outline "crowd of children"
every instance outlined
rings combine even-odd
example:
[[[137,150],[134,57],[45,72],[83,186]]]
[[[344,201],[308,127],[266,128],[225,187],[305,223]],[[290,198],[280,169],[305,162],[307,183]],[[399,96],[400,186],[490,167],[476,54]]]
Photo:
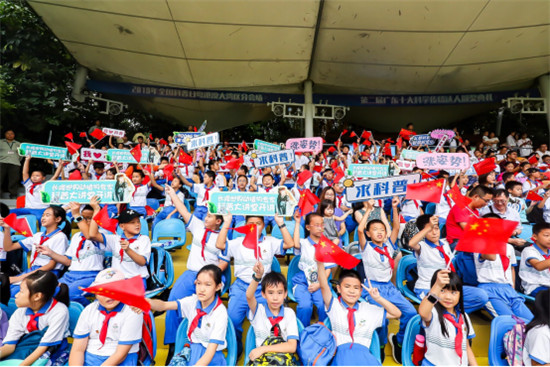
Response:
[[[406,327],[417,314],[427,346],[421,365],[477,365],[469,340],[476,336],[469,314],[482,309],[492,317],[514,315],[527,321],[523,360],[525,365],[550,364],[550,196],[549,155],[537,153],[526,160],[510,149],[488,172],[478,173],[473,169],[453,172],[410,169],[422,175],[422,181],[445,179],[440,201],[430,205],[420,200],[394,196],[350,204],[345,197],[344,176],[351,163],[389,164],[395,166],[394,175],[401,174],[395,163],[413,132],[406,130],[393,152],[389,141],[378,142],[366,135],[348,145],[339,138],[335,145],[319,153],[296,153],[295,164],[255,169],[244,142],[237,149],[226,144],[185,153],[172,139],[140,140],[139,147],[156,151],[162,157],[158,166],[92,162],[58,162],[53,179],[117,180],[117,197],[123,198],[131,182],[134,188],[128,204],[106,204],[109,216],[118,219],[118,233],[107,232],[95,219],[105,205],[95,195],[87,204],[69,203],[65,207],[42,204],[40,193],[47,178],[44,171],[31,169],[31,157],[25,157],[22,177],[26,190],[24,207],[10,210],[18,216],[34,214],[41,228],[30,237],[13,241],[9,224],[4,221],[11,211],[3,205],[0,221],[2,271],[8,275],[0,278],[18,306],[8,323],[5,309],[0,320],[0,358],[19,360],[27,366],[42,358],[71,365],[137,365],[144,317],[139,310],[105,296],[84,294],[81,289],[139,276],[146,290],[153,242],[142,230],[144,216],[149,219],[152,230],[165,220],[182,220],[192,239],[185,272],[175,281],[169,295],[148,300],[153,311],[166,312],[164,342],[171,348],[166,363],[194,365],[225,365],[226,336],[230,324],[235,327],[237,356],[245,352],[243,324],[246,317],[254,331],[255,346],[245,354],[250,365],[299,365],[300,331],[319,320],[330,326],[336,347],[332,365],[379,365],[384,358],[384,346],[390,342],[394,362],[402,364]],[[292,218],[211,214],[207,206],[212,193],[228,191],[270,193],[286,186],[299,202],[305,194],[316,197],[316,205],[297,207]],[[517,226],[503,254],[455,252],[471,217],[498,218],[517,222]],[[361,259],[361,264],[349,271],[336,263],[319,262],[316,255],[322,236]],[[415,256],[417,274],[413,289],[421,304],[417,307],[405,297],[395,279],[402,256]],[[290,280],[274,269],[278,258],[291,253],[300,258]],[[470,154],[471,164],[491,160],[496,154],[455,144],[453,150]],[[257,248],[246,246],[245,237],[234,236],[238,222],[257,231]],[[176,334],[182,319],[188,319],[187,342],[183,350],[175,350]],[[85,306],[71,335],[69,331],[69,301]],[[161,200],[165,205],[151,215],[148,199]],[[388,319],[399,320],[398,333],[389,335]],[[370,348],[374,337],[380,342],[380,360]],[[229,303],[223,304],[221,291],[227,284]],[[295,308],[288,307],[289,290],[297,302]],[[457,205],[456,192],[463,194],[466,205]],[[28,270],[18,267],[27,259],[26,252],[30,252]],[[68,354],[68,336],[74,337]],[[231,263],[232,279],[225,273]]]

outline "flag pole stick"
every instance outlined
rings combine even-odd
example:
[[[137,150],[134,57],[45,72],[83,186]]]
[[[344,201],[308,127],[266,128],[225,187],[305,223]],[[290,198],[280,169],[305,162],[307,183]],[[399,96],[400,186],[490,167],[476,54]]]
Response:
[[[456,248],[452,253],[449,259],[449,261],[446,266],[446,270],[449,270],[451,266],[452,262],[453,258],[454,259],[456,252]]]

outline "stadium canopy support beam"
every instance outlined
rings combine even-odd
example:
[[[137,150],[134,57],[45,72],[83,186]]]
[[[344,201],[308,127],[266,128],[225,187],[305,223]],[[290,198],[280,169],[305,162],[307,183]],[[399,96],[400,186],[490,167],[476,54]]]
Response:
[[[304,99],[305,103],[304,107],[305,119],[305,137],[313,137],[314,132],[313,125],[313,117],[314,113],[313,96],[312,98],[313,92],[312,93],[313,86],[313,82],[310,80],[306,80],[304,83]]]
[[[550,74],[546,74],[541,76],[538,78],[539,89],[542,97],[545,98],[546,116],[547,120],[547,124],[550,132]]]

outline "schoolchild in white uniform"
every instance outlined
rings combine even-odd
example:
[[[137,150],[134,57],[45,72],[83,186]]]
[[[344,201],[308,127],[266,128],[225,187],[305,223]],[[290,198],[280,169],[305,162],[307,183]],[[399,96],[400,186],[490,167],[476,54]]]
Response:
[[[227,348],[226,335],[228,324],[228,315],[226,307],[222,303],[219,292],[222,288],[222,271],[215,265],[206,265],[198,272],[196,280],[196,294],[174,301],[165,302],[157,299],[148,299],[153,311],[177,310],[183,318],[188,318],[188,330],[187,334],[190,341],[190,359],[187,365],[203,365],[222,366],[227,364],[222,351]]]
[[[399,228],[399,214],[398,209],[399,199],[395,197],[392,201],[393,218],[392,231],[388,238],[385,224],[380,220],[375,219],[368,222],[368,218],[374,207],[374,200],[369,200],[366,211],[358,227],[358,234],[362,255],[362,260],[367,280],[371,282],[372,286],[378,289],[381,296],[397,306],[402,312],[399,331],[396,335],[391,334],[389,339],[392,346],[392,354],[395,361],[401,364],[401,346],[408,321],[416,314],[416,310],[412,305],[399,291],[392,282],[392,277],[396,268],[396,264],[401,258],[401,254],[396,244]],[[386,344],[386,325],[380,334],[381,345]],[[362,292],[369,302],[377,305],[376,301],[366,292]],[[372,240],[367,242],[366,235]]]
[[[145,173],[141,170],[134,170],[132,173],[132,182],[135,188],[132,198],[127,208],[136,211],[142,215],[146,215],[147,197],[148,194],[151,189],[151,183],[143,184]]]
[[[65,284],[58,285],[58,278],[51,272],[39,270],[25,278],[21,284],[21,291],[15,295],[15,302],[18,308],[10,318],[7,334],[3,341],[3,345],[0,349],[0,355],[3,360],[16,359],[24,360],[21,364],[29,366],[43,356],[54,360],[67,349],[68,344],[66,339],[69,335],[68,289]],[[52,347],[56,348],[50,355],[45,353]],[[36,345],[32,336],[32,332],[36,332]]]
[[[149,174],[151,181],[152,186],[153,186],[160,191],[165,193],[165,199],[164,206],[160,212],[155,216],[152,226],[153,232],[155,227],[161,220],[172,218],[177,219],[181,218],[178,211],[173,203],[172,198],[168,195],[166,193],[165,187],[158,184],[154,178],[153,174]],[[177,197],[183,202],[185,201],[185,196],[181,189],[183,185],[182,181],[179,176],[174,176],[170,184],[171,189],[175,192]]]
[[[316,306],[320,321],[324,320],[327,316],[320,287],[318,271],[315,255],[315,247],[319,242],[324,232],[324,220],[319,214],[313,213],[307,214],[305,218],[305,232],[306,238],[300,238],[300,233],[299,228],[301,219],[300,215],[297,211],[294,217],[296,222],[295,226],[294,237],[295,255],[300,255],[300,260],[298,264],[299,271],[292,277],[293,290],[297,303],[296,311],[297,317],[302,323],[306,327],[310,325],[314,305]],[[337,265],[333,263],[325,263],[325,272],[328,277],[332,269]]]
[[[142,338],[143,315],[135,312],[128,306],[120,302],[104,296],[96,295],[96,301],[88,305],[80,315],[73,334],[74,340],[69,360],[69,366],[97,366],[101,365],[112,366],[136,366],[138,361],[139,344]],[[121,270],[109,268],[99,273],[91,286],[95,286],[125,279],[125,277]]]
[[[32,157],[28,156],[25,159],[22,170],[22,183],[25,189],[25,206],[22,208],[12,209],[10,213],[15,213],[16,215],[33,214],[37,219],[41,218],[43,213],[48,206],[49,205],[41,202],[41,192],[44,188],[45,180],[46,176],[44,170],[35,169],[31,171],[29,176],[29,169],[31,158]],[[56,180],[60,175],[64,165],[60,162],[53,176],[49,181]]]
[[[529,324],[526,325],[526,336],[523,348],[523,361],[525,366],[544,365],[550,365],[550,334],[550,290],[545,290],[538,293],[535,300],[534,317]]]
[[[488,254],[474,254],[476,274],[479,283],[478,287],[486,292],[489,297],[489,302],[486,307],[493,316],[509,315],[513,314],[529,321],[533,318],[533,314],[524,304],[524,298],[519,295],[515,290],[515,272],[514,268],[517,264],[514,247],[510,244],[506,244],[506,255]],[[482,217],[494,217],[491,214]]]
[[[381,365],[379,361],[373,356],[369,349],[376,329],[382,327],[386,319],[396,319],[401,316],[401,312],[395,305],[381,297],[377,289],[372,287],[368,288],[362,284],[359,274],[353,270],[343,270],[340,274],[337,289],[339,297],[334,297],[326,275],[324,263],[318,262],[319,281],[325,307],[332,327],[332,331],[335,336],[337,345],[336,354],[330,365],[337,366],[366,366]],[[365,302],[359,302],[362,292],[362,285],[370,295],[381,307]]]
[[[416,222],[419,232],[409,240],[409,247],[414,250],[414,254],[417,258],[417,263],[418,279],[415,284],[414,293],[422,300],[429,292],[431,279],[435,271],[446,268],[452,256],[452,251],[447,241],[440,238],[440,229],[437,215],[431,216],[426,214],[417,218]],[[487,293],[483,290],[472,286],[463,286],[465,312],[468,313],[478,310],[485,306],[489,300]],[[450,267],[452,271],[456,271],[451,262]]]
[[[250,353],[248,357],[252,361],[269,352],[272,358],[291,360],[290,354],[296,353],[297,343],[299,336],[296,315],[293,309],[284,306],[287,295],[287,283],[285,278],[281,273],[271,272],[264,275],[264,268],[261,262],[258,261],[253,268],[254,274],[246,293],[246,297],[250,310],[248,315],[251,325],[254,329],[256,346]],[[258,303],[256,299],[256,291],[260,282],[262,287],[262,297],[267,301],[264,303]],[[263,344],[270,337],[281,337],[283,342],[275,344]],[[285,365],[291,365],[291,361]]]
[[[89,287],[96,277],[99,272],[104,269],[105,249],[105,244],[95,241],[89,240],[89,224],[93,217],[93,208],[87,204],[81,211],[78,203],[70,203],[71,211],[80,230],[81,231],[74,234],[65,255],[56,253],[52,250],[43,252],[58,262],[68,266],[68,270],[58,282],[68,284],[69,290],[69,296],[71,300],[86,306],[90,303],[84,296],[81,290],[83,288]]]
[[[118,219],[119,225],[122,230],[122,234],[101,234],[98,230],[98,226],[95,221],[91,221],[89,232],[89,239],[106,245],[106,250],[112,252],[112,268],[121,270],[127,279],[137,276],[142,277],[145,289],[147,289],[146,279],[150,276],[147,267],[149,262],[151,253],[151,244],[149,236],[140,235],[141,227],[140,216],[142,215],[136,211],[131,209],[127,209],[119,215]],[[93,197],[90,204],[94,209],[94,218],[100,210],[97,197]]]
[[[531,246],[524,249],[521,255],[520,271],[519,273],[525,294],[534,296],[539,292],[546,289],[550,289],[550,223],[539,223],[533,226],[533,236],[535,243]]]
[[[227,241],[227,235],[231,219],[231,214],[224,215],[224,223],[220,231],[216,246],[224,252],[220,255],[222,271],[225,270],[232,258],[234,262],[233,268],[235,279],[229,291],[229,295],[230,301],[228,305],[228,313],[234,325],[237,337],[238,355],[242,354],[242,324],[249,310],[248,304],[246,300],[246,292],[254,273],[253,268],[255,263],[260,260],[265,270],[265,274],[271,272],[272,263],[275,255],[283,255],[287,249],[293,247],[292,237],[286,227],[283,217],[277,215],[273,218],[281,230],[283,240],[278,239],[271,236],[264,236],[262,233],[265,227],[263,217],[251,216],[247,217],[246,224],[249,228],[257,228],[254,232],[258,234],[258,250],[246,247],[243,243],[246,237],[240,237]],[[255,294],[258,301],[262,303],[261,288],[259,286]]]
[[[216,174],[212,171],[209,170],[205,172],[203,179],[203,183],[199,184],[188,181],[187,179],[182,177],[183,184],[190,187],[193,192],[197,194],[195,209],[194,214],[198,219],[203,220],[208,213],[207,204],[209,200],[212,193],[220,191],[218,187],[216,186],[215,181]]]
[[[456,366],[476,366],[477,362],[468,340],[476,336],[469,317],[463,310],[462,282],[457,274],[445,269],[436,271],[433,276],[429,295],[422,300],[418,312],[421,317],[426,336],[426,352],[421,366],[449,365]]]
[[[26,252],[31,251],[30,260],[30,268],[18,276],[10,277],[11,287],[11,294],[14,295],[19,291],[19,283],[35,270],[51,271],[57,276],[62,269],[64,265],[58,262],[48,255],[48,250],[64,255],[68,247],[68,241],[67,236],[64,230],[70,230],[66,221],[66,213],[64,209],[58,206],[52,205],[45,210],[41,219],[41,225],[45,228],[45,232],[37,232],[32,237],[28,237],[16,243],[12,242],[11,236],[4,236],[3,243],[4,251],[10,251],[22,248]],[[4,227],[4,232],[9,234],[10,228],[0,218],[0,225]]]
[[[181,215],[187,226],[186,230],[192,234],[192,242],[190,252],[187,261],[186,270],[176,281],[172,288],[168,301],[175,301],[182,298],[190,296],[195,293],[195,280],[199,270],[206,265],[215,265],[220,266],[220,256],[222,251],[216,247],[220,227],[224,219],[221,216],[208,213],[203,220],[200,220],[189,212],[172,188],[166,187],[166,194],[172,201],[175,207]],[[177,329],[182,319],[179,313],[175,311],[167,311],[165,321],[165,330],[164,343],[168,345],[175,343]]]

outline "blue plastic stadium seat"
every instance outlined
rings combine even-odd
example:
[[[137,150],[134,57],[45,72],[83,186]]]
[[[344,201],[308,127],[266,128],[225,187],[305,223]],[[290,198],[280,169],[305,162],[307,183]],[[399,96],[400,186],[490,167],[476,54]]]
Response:
[[[226,352],[226,360],[228,366],[235,366],[237,361],[237,346],[235,330],[230,318],[228,318],[228,324],[226,336],[227,347]],[[175,346],[175,354],[179,353],[183,348],[186,343],[189,343],[189,340],[187,336],[188,326],[188,321],[185,317],[180,324],[177,331]]]
[[[415,293],[408,288],[406,284],[407,280],[407,275],[416,270],[417,264],[417,259],[412,255],[406,255],[400,260],[397,268],[396,279],[396,285],[400,292],[406,297],[418,304],[422,301],[417,297]]]
[[[294,295],[293,288],[293,283],[292,279],[295,274],[299,271],[298,265],[300,258],[300,256],[295,256],[291,261],[288,267],[287,278],[288,297],[290,301],[296,302],[296,299]]]
[[[160,205],[160,203],[158,199],[152,198],[148,198],[146,199],[147,203],[147,206],[151,207],[155,211],[159,209]]]
[[[513,328],[513,326],[518,322],[508,315],[503,316],[498,316],[492,320],[491,325],[489,347],[488,355],[489,361],[489,365],[494,366],[509,366],[508,361],[504,358],[505,354],[503,338],[505,333]]]
[[[421,318],[419,315],[415,315],[414,317],[410,319],[406,327],[405,333],[402,346],[402,366],[414,366],[412,359],[412,355],[414,347],[415,340],[420,331],[421,325]]]
[[[285,223],[288,230],[291,235],[292,236],[293,236],[295,227],[295,221],[293,220],[285,220]],[[282,234],[278,226],[273,226],[273,228],[271,234],[274,238],[283,239]],[[303,226],[300,226],[300,237],[304,239],[304,230]]]
[[[71,335],[72,335],[76,326],[78,320],[82,311],[84,310],[84,306],[80,303],[71,301],[70,304],[68,311],[69,309],[69,330]]]
[[[226,294],[229,290],[230,287],[232,283],[232,278],[231,267],[230,263],[227,263],[227,267],[223,274],[225,277],[225,282],[222,289],[221,294],[222,296]]]
[[[182,220],[173,218],[165,219],[157,223],[153,230],[152,243],[155,244],[161,244],[163,248],[167,250],[170,249],[179,248],[185,245],[186,239],[186,228],[185,224]]]
[[[436,214],[435,213],[436,208],[436,204],[431,202],[426,205],[425,214],[432,215]]]

